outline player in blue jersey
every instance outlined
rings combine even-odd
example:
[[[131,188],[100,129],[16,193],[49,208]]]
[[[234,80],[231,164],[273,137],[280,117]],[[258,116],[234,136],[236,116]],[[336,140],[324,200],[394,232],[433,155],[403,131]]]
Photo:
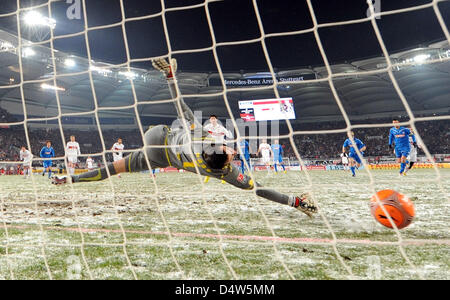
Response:
[[[286,173],[286,170],[283,161],[283,155],[284,149],[283,151],[282,145],[279,144],[279,140],[277,139],[273,142],[275,143],[271,145],[273,158],[274,168],[276,173],[278,173],[277,165],[281,165],[283,169],[284,173]]]
[[[52,164],[52,160],[48,158],[52,158],[55,157],[55,153],[50,141],[46,141],[46,146],[41,149],[40,153],[40,157],[42,158],[46,158],[49,160],[45,160],[43,163],[43,167],[44,169],[42,175],[43,176],[44,176],[46,171],[48,172],[48,178],[51,178],[52,170],[51,171]]]
[[[247,164],[251,172],[250,153],[249,145],[248,141],[244,140],[243,140],[239,142],[239,146],[242,154],[239,155],[240,160],[241,164],[241,173],[244,174],[245,174],[246,167],[245,164],[244,159],[247,163]]]
[[[397,163],[400,163],[400,175],[402,175],[405,170],[406,166],[406,162],[407,158],[411,151],[411,147],[410,143],[409,138],[411,134],[411,130],[407,128],[399,126],[399,120],[395,119],[394,118],[393,123],[394,127],[390,129],[389,140],[389,146],[391,149],[395,145],[394,149],[394,153],[397,159]],[[416,147],[417,144],[414,136],[413,145]]]
[[[342,153],[345,153],[347,148],[349,148],[349,161],[350,169],[352,173],[353,178],[354,177],[356,176],[355,169],[360,167],[361,161],[360,157],[359,157],[355,148],[355,147],[360,151],[362,157],[366,148],[365,144],[360,140],[356,138],[354,138],[354,133],[352,130],[351,134],[353,138],[355,144],[353,144],[352,140],[348,137],[343,144]]]

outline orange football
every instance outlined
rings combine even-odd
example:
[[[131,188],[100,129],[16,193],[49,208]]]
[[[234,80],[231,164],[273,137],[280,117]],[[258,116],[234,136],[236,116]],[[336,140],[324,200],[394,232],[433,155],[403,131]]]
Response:
[[[393,190],[383,190],[378,192],[372,196],[370,205],[372,214],[375,219],[381,224],[389,228],[394,228],[382,208],[383,206],[399,230],[410,225],[415,215],[415,211],[414,206],[410,199],[406,196]],[[379,200],[377,202],[377,195]]]

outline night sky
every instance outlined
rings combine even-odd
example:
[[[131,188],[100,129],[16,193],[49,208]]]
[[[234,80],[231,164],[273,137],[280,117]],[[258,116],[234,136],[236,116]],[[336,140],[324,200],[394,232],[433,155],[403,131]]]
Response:
[[[445,39],[432,7],[422,10],[386,16],[377,21],[389,51],[398,52]],[[370,21],[359,24],[322,28],[318,31],[331,64],[353,60],[368,58],[381,55],[381,50]],[[226,0],[221,2],[210,3],[208,7],[211,15],[215,35],[217,43],[254,39],[260,37],[260,33],[252,0]],[[165,14],[172,50],[185,50],[209,47],[213,44],[204,6],[193,9],[169,12]],[[277,70],[324,65],[313,33],[306,34],[267,38],[266,42],[272,64]],[[258,6],[266,34],[308,29],[312,27],[312,20],[306,1],[302,0],[257,0]],[[166,42],[162,18],[158,17],[125,23],[131,58],[145,58],[167,55],[169,47]],[[221,46],[216,48],[223,71],[268,71],[261,43],[255,42],[243,45]],[[121,25],[112,28],[90,31],[88,36],[93,60],[119,64],[127,61]],[[312,0],[318,23],[325,23],[364,18],[368,7],[365,0]],[[116,23],[122,20],[119,0],[86,0],[89,27]],[[175,55],[182,71],[217,71],[212,50],[211,51]],[[52,3],[52,17],[57,20],[57,26],[54,32],[56,36],[79,32],[84,29],[84,20],[69,20],[66,16],[66,11],[69,6],[65,1]],[[138,17],[160,13],[162,8],[161,0],[123,0],[126,18]],[[85,37],[81,36],[55,40],[55,48],[68,53],[86,57]],[[381,11],[386,11],[430,3],[432,0],[381,0]],[[179,7],[204,3],[204,0],[164,0],[165,8]],[[17,31],[17,21],[15,16],[0,18],[0,28],[13,33]],[[1,0],[0,15],[17,10],[16,0]],[[449,27],[450,21],[450,1],[439,3],[439,7]],[[21,6],[26,7],[47,2],[43,0],[21,0]],[[135,63],[135,67],[149,67],[149,63]],[[30,33],[21,25],[24,38]],[[44,14],[48,14],[48,7],[39,9]]]

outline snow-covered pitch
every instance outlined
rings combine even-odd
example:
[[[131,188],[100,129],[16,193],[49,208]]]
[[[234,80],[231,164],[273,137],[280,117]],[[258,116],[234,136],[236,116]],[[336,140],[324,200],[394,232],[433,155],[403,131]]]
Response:
[[[448,186],[450,169],[439,169],[441,177],[438,181],[436,170],[411,170],[407,177],[399,177],[396,170],[371,170],[376,190],[389,188],[398,190],[412,198],[416,208],[416,218],[410,226],[400,231],[400,237],[394,230],[383,227],[374,221],[369,211],[369,200],[372,193],[369,174],[361,170],[354,179],[345,171],[317,171],[270,174],[258,171],[254,176],[264,185],[286,193],[298,193],[310,187],[320,207],[321,214],[312,219],[289,207],[278,205],[257,197],[252,191],[244,192],[213,179],[204,185],[194,173],[158,173],[155,181],[147,174],[130,174],[102,182],[62,186],[54,186],[43,176],[33,176],[34,184],[24,184],[24,178],[17,176],[3,176],[0,197],[0,278],[31,279],[107,279],[337,279],[357,278],[366,279],[450,279],[449,252],[450,248]]]

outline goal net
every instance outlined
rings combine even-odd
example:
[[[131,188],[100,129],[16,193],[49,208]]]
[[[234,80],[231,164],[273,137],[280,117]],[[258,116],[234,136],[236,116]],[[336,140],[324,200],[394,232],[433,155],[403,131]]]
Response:
[[[449,174],[448,154],[450,38],[448,29],[449,1],[434,0],[383,11],[383,1],[367,1],[354,18],[350,12],[332,17],[324,13],[332,8],[310,0],[290,11],[293,1],[279,1],[279,7],[262,0],[230,1],[157,1],[141,6],[131,0],[111,0],[106,13],[103,0],[33,1],[9,1],[0,15],[0,160],[0,278],[9,279],[414,279],[449,279],[448,252],[450,241],[448,230]],[[309,194],[320,210],[312,220],[291,207],[267,201],[253,191],[240,190],[215,179],[206,182],[201,175],[171,168],[153,169],[147,157],[150,171],[109,177],[106,181],[53,186],[44,172],[41,150],[50,140],[55,151],[52,168],[53,175],[66,175],[70,163],[65,150],[73,135],[82,149],[75,166],[77,174],[109,164],[114,156],[113,144],[121,137],[127,154],[160,147],[144,143],[145,132],[152,126],[187,121],[176,112],[182,98],[203,124],[214,114],[232,134],[227,140],[244,157],[239,142],[249,141],[252,159],[232,162],[238,167],[243,163],[252,180],[287,195]],[[386,211],[392,229],[384,228],[372,218],[369,206],[371,196],[382,189],[393,189],[408,196],[416,207],[416,216],[411,226],[400,230]],[[399,165],[387,145],[393,118],[399,118],[401,125],[412,129],[420,146],[418,163],[406,176],[398,177]],[[400,49],[388,27],[394,19],[405,20],[409,17],[430,24],[431,42]],[[275,111],[269,109],[261,121],[252,120],[256,109],[239,107],[241,101],[269,100],[278,105],[290,98],[296,117],[270,121]],[[362,163],[354,178],[341,162],[342,145],[347,138],[360,139],[367,145],[367,153],[356,152]],[[267,166],[256,153],[263,139],[273,145],[277,139],[284,149],[284,166]],[[175,80],[176,94],[173,98],[164,77],[150,65],[153,59],[162,57],[179,61]],[[23,146],[32,153],[32,176],[27,176],[19,154]],[[287,27],[284,19],[296,20],[297,13],[309,20]],[[224,17],[236,15],[224,28]],[[354,43],[352,49],[342,47]]]

